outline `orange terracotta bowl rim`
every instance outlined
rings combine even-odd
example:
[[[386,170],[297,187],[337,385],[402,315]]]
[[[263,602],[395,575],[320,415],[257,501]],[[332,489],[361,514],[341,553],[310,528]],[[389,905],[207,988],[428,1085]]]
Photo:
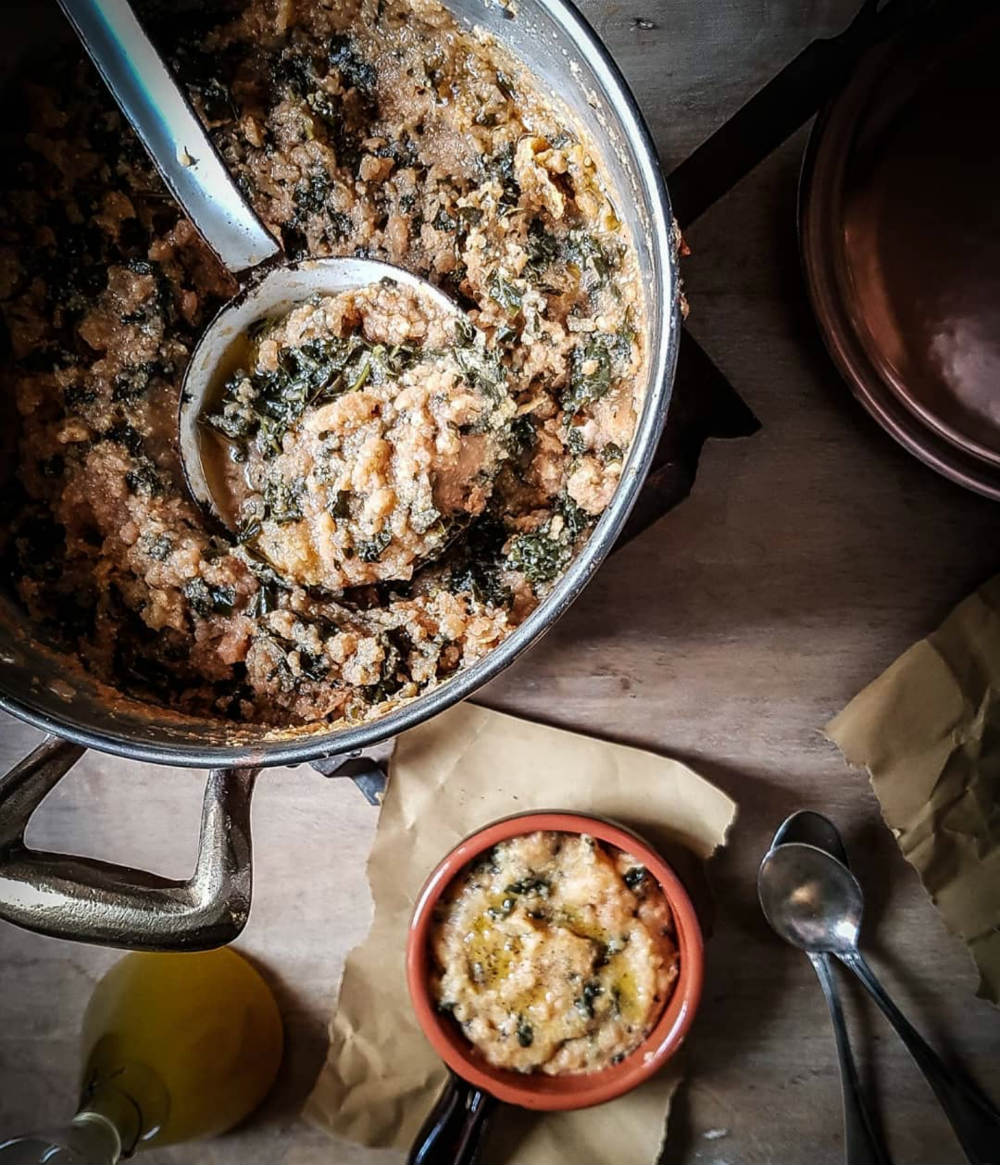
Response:
[[[704,975],[703,937],[691,899],[674,871],[652,846],[627,827],[605,818],[564,811],[535,811],[500,819],[471,834],[451,851],[430,874],[418,897],[408,932],[406,966],[408,990],[420,1027],[447,1066],[458,1076],[501,1101],[529,1109],[547,1111],[575,1109],[603,1103],[633,1089],[653,1075],[679,1050],[687,1035],[700,1002]],[[660,885],[673,914],[679,954],[679,971],[672,995],[658,1021],[643,1042],[620,1063],[592,1073],[561,1076],[516,1073],[492,1067],[464,1037],[455,1023],[436,1009],[429,988],[429,940],[435,907],[444,890],[466,865],[501,841],[540,830],[590,835],[637,858]]]

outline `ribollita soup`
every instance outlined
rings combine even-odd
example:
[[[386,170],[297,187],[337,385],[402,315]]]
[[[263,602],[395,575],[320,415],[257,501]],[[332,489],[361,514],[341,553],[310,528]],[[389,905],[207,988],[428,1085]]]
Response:
[[[429,0],[251,0],[149,25],[243,190],[290,256],[364,255],[408,269],[440,286],[467,314],[464,334],[425,344],[420,329],[394,340],[398,320],[420,323],[417,306],[397,303],[381,334],[366,305],[310,303],[247,340],[246,361],[231,371],[208,428],[218,443],[239,514],[231,537],[214,528],[185,491],[175,438],[179,387],[189,354],[216,308],[236,287],[177,208],[89,64],[76,57],[27,81],[5,127],[5,173],[0,201],[0,306],[9,340],[1,389],[16,400],[19,423],[16,483],[7,489],[0,543],[5,581],[43,637],[107,684],[184,712],[281,726],[371,718],[481,658],[525,619],[564,570],[615,491],[634,431],[645,351],[635,252],[604,181],[599,144],[580,138],[569,115],[506,51]]]
[[[672,915],[660,886],[634,857],[586,836],[543,830],[501,842],[461,873],[437,904],[430,940],[432,998],[494,1068],[559,1075],[596,1071],[622,1061],[650,1033],[673,991],[680,966]]]

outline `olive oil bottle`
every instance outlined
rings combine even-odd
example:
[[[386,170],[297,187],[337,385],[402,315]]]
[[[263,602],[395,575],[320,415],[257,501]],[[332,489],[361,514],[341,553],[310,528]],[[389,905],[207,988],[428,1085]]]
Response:
[[[122,959],[100,980],[87,1007],[82,1024],[83,1069],[78,1113],[68,1126],[0,1144],[1,1162],[85,1162],[91,1165],[111,1164],[143,1148],[211,1136],[231,1128],[257,1107],[272,1086],[282,1057],[283,1035],[280,1014],[271,991],[259,973],[238,953],[225,949],[195,953],[133,953]]]

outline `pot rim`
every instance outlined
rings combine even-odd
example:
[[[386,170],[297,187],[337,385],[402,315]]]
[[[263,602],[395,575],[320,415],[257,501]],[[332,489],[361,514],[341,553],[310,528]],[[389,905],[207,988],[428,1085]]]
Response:
[[[481,660],[377,719],[345,728],[304,730],[296,735],[205,745],[140,741],[124,723],[120,730],[96,730],[68,709],[60,715],[44,709],[30,694],[0,691],[0,708],[33,726],[77,744],[128,759],[186,767],[294,765],[332,755],[356,753],[428,719],[464,699],[498,675],[542,635],[572,604],[614,545],[634,505],[651,464],[670,403],[680,335],[680,277],[670,201],[651,132],[625,78],[602,41],[571,0],[537,0],[559,25],[613,99],[622,131],[635,152],[637,180],[646,196],[650,250],[661,259],[658,282],[645,290],[652,301],[663,300],[663,320],[648,389],[623,474],[612,499],[582,549],[545,599],[518,628]]]
[[[449,1068],[465,1081],[504,1102],[539,1111],[559,1111],[588,1107],[611,1100],[640,1085],[658,1070],[682,1047],[700,1003],[704,977],[704,954],[702,933],[691,898],[673,869],[646,840],[626,826],[603,816],[559,810],[541,810],[516,814],[493,822],[469,835],[444,857],[428,878],[417,899],[407,936],[406,963],[407,987],[420,1028]],[[434,908],[442,893],[466,865],[498,842],[538,830],[589,834],[640,859],[662,889],[674,919],[679,955],[679,974],[662,1013],[647,1037],[621,1062],[596,1072],[562,1076],[516,1073],[491,1067],[466,1040],[453,1023],[434,1008],[427,985],[429,966],[427,944]]]

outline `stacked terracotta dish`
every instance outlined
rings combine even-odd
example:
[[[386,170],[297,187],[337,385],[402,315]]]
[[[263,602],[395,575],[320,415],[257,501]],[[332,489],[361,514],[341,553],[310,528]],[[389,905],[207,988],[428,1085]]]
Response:
[[[946,22],[929,18],[906,27],[902,35],[872,53],[815,128],[806,158],[801,195],[800,232],[807,283],[820,326],[832,356],[862,405],[905,447],[952,481],[1000,500],[1000,405],[996,390],[1000,369],[1000,224],[996,211],[996,191],[1000,183],[1000,155],[995,148],[995,117],[1000,91],[994,60],[1000,20],[994,5],[972,2]]]

